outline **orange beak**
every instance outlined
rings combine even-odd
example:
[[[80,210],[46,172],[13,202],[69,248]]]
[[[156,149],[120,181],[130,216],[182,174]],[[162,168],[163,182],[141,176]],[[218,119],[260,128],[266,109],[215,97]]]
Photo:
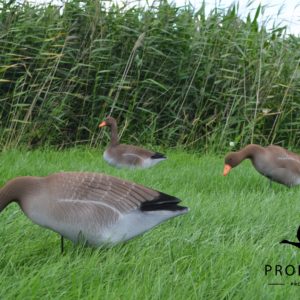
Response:
[[[103,122],[99,124],[99,128],[106,126],[107,124],[104,120]]]
[[[229,164],[225,164],[223,172],[223,176],[225,176],[229,173],[232,168]]]

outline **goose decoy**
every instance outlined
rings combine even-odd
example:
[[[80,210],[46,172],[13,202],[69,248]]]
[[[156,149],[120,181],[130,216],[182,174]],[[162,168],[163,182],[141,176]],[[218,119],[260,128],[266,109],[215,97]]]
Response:
[[[151,151],[132,145],[120,144],[118,136],[116,120],[112,117],[107,117],[103,122],[99,124],[99,127],[103,127],[106,126],[110,127],[111,133],[111,139],[110,143],[108,147],[105,151],[103,157],[105,161],[112,165],[117,167],[140,168],[148,168],[166,159],[165,155],[160,153]]]
[[[225,176],[229,173],[231,169],[239,165],[242,161],[246,159],[250,159],[254,167],[259,173],[268,178],[272,181],[285,185],[289,187],[300,184],[300,156],[287,150],[283,148],[278,146],[272,145],[265,147],[260,146],[255,144],[250,144],[245,147],[239,151],[229,153],[225,158],[225,164],[223,174]]]
[[[297,232],[297,240],[298,238],[299,242],[291,242],[287,240],[283,240],[279,243],[284,244],[289,244],[294,246],[300,248],[300,225]]]
[[[18,203],[26,216],[39,225],[51,229],[75,243],[83,239],[87,245],[96,246],[104,244],[114,244],[128,240],[148,230],[162,222],[173,217],[186,213],[188,208],[178,205],[179,199],[135,183],[98,173],[81,173],[72,172],[52,174],[46,177],[18,177],[10,181],[0,189],[0,212],[9,204],[14,201]],[[63,251],[63,237],[61,243]]]

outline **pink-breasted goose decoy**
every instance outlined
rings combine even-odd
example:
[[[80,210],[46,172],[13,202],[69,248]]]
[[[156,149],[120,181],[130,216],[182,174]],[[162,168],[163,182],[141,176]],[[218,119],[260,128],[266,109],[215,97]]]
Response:
[[[105,151],[103,155],[104,160],[110,164],[117,167],[140,168],[148,168],[166,159],[165,155],[160,153],[151,151],[143,148],[132,145],[120,144],[119,141],[116,120],[112,117],[107,117],[103,122],[99,124],[99,127],[103,127],[106,126],[110,127],[111,133],[111,139],[110,143],[108,147]]]
[[[148,230],[162,222],[173,217],[186,213],[188,208],[178,205],[179,199],[135,183],[98,173],[67,172],[53,174],[46,177],[18,177],[8,182],[0,190],[0,212],[11,202],[17,202],[27,217],[37,224],[50,229],[60,234],[62,238],[62,252],[63,250],[63,236],[76,243],[83,239],[90,246],[111,245],[128,240]]]
[[[296,236],[299,241],[299,242],[292,242],[287,240],[283,240],[279,243],[284,244],[289,244],[294,246],[300,248],[300,226],[299,225],[297,232],[297,236]]]
[[[272,145],[265,147],[260,146],[255,144],[250,144],[245,147],[239,151],[229,153],[225,158],[225,164],[223,174],[225,176],[229,173],[231,169],[239,165],[242,161],[246,159],[250,159],[254,167],[259,173],[268,178],[272,181],[285,185],[289,187],[300,184],[300,156],[285,149],[279,146]]]

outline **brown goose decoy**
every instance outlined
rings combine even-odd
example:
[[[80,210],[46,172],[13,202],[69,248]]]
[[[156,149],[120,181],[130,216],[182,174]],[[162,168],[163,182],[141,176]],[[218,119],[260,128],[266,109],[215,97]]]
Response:
[[[46,177],[19,177],[10,181],[0,189],[0,212],[12,201],[17,202],[27,217],[37,224],[52,230],[76,243],[83,238],[87,245],[96,246],[104,244],[114,244],[128,240],[148,230],[162,222],[170,218],[186,213],[188,208],[179,206],[180,199],[134,183],[103,174],[95,173],[70,173],[53,174]]]
[[[103,127],[106,126],[110,127],[111,133],[111,139],[110,143],[108,147],[105,151],[103,155],[104,160],[110,164],[117,167],[140,168],[148,168],[166,159],[165,155],[160,153],[151,151],[132,145],[121,144],[119,143],[116,120],[112,117],[107,117],[106,120],[99,124],[99,127]]]
[[[229,173],[231,169],[239,165],[242,161],[246,159],[250,159],[254,167],[259,173],[268,178],[272,181],[285,185],[289,187],[300,184],[300,156],[285,149],[281,147],[277,146],[271,145],[267,147],[263,147],[255,144],[250,144],[245,147],[239,151],[229,153],[225,158],[225,164],[223,174],[225,176]]]

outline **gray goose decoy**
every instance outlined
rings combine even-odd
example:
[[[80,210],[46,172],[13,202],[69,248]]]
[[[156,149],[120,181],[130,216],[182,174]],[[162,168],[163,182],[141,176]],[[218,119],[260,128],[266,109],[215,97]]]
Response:
[[[225,164],[223,174],[225,176],[229,173],[231,169],[239,165],[242,161],[246,159],[250,159],[254,167],[259,173],[268,178],[272,181],[285,185],[289,187],[300,184],[300,156],[285,149],[281,147],[272,145],[265,147],[260,146],[255,144],[250,144],[245,147],[239,151],[229,153],[225,158]]]
[[[18,177],[10,181],[0,189],[0,212],[12,201],[17,202],[27,217],[37,224],[52,230],[76,243],[83,239],[88,245],[97,246],[104,244],[114,244],[128,240],[148,230],[162,222],[170,218],[186,213],[188,208],[179,206],[179,199],[141,185],[103,174],[95,173],[76,173],[71,172],[54,174],[46,177]]]
[[[147,150],[143,148],[132,145],[120,144],[118,136],[116,120],[112,117],[107,117],[103,122],[99,124],[99,127],[103,127],[106,126],[110,127],[111,133],[111,139],[110,143],[108,147],[105,151],[103,157],[105,161],[112,165],[117,167],[140,168],[148,168],[166,159],[165,155],[160,153]]]

